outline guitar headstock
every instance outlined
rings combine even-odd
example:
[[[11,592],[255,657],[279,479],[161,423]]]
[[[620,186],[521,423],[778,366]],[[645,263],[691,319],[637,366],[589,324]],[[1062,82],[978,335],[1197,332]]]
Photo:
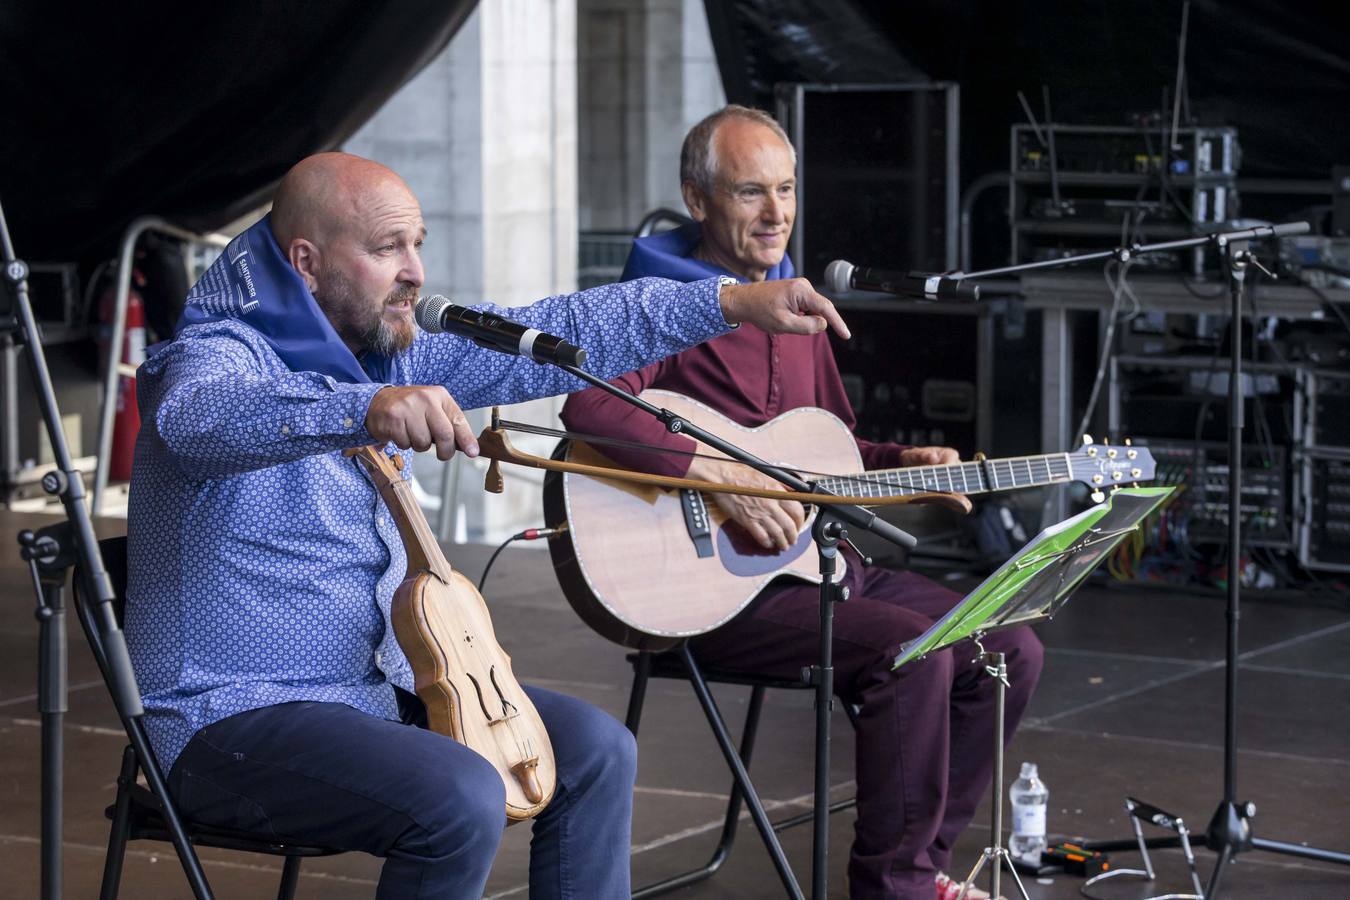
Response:
[[[1147,447],[1132,446],[1128,441],[1121,445],[1102,444],[1094,443],[1090,435],[1084,435],[1083,446],[1068,455],[1073,479],[1084,483],[1093,488],[1094,496],[1109,488],[1152,479],[1156,472],[1156,464]]]

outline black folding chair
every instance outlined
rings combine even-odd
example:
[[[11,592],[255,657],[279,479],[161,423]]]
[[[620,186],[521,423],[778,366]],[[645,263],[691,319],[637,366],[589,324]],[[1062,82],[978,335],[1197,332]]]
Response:
[[[811,821],[814,814],[810,811],[776,822],[770,821],[748,774],[766,688],[814,690],[813,686],[804,681],[755,676],[729,670],[701,668],[686,643],[671,651],[660,653],[641,651],[626,657],[634,667],[634,678],[625,724],[637,736],[649,678],[675,678],[690,682],[734,778],[720,839],[707,863],[700,867],[639,888],[632,895],[635,900],[657,896],[710,877],[727,861],[735,836],[743,801],[746,805],[789,896],[801,897],[801,892],[777,837],[777,832]],[[752,688],[739,750],[709,688],[714,683],[745,685]],[[857,800],[849,799],[830,804],[830,813],[854,807]],[[855,730],[859,711],[855,705],[845,703],[844,708]]]
[[[287,843],[268,836],[211,827],[183,820],[167,793],[166,780],[155,759],[145,758],[135,750],[135,746],[149,746],[141,720],[127,717],[121,708],[117,710],[132,742],[123,752],[115,802],[105,812],[112,822],[100,896],[101,900],[115,900],[118,894],[127,842],[134,840],[170,841],[174,844],[196,899],[209,900],[213,896],[194,847],[203,846],[285,857],[277,898],[283,900],[293,899],[299,876],[300,860],[305,857],[328,856],[344,851],[335,848]],[[120,537],[100,541],[100,552],[115,594],[115,613],[120,624],[125,600],[126,576],[126,539]],[[77,613],[106,682],[108,676],[107,657],[90,605],[80,588],[81,578],[74,578]],[[138,784],[138,774],[144,771],[150,784],[161,786],[156,791]]]

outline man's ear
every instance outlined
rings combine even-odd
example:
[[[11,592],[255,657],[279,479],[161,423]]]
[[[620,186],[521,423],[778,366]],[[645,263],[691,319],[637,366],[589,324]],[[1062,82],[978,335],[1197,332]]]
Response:
[[[682,182],[681,189],[684,202],[692,218],[697,222],[701,223],[705,221],[707,215],[706,208],[706,197],[700,188],[692,182]]]
[[[321,266],[321,252],[318,247],[308,240],[301,238],[294,238],[287,250],[287,257],[289,262],[305,283],[310,292],[314,293],[318,286],[318,277]]]

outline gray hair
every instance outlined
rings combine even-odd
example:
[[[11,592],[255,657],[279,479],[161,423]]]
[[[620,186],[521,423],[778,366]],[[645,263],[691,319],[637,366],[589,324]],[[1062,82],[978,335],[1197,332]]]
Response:
[[[705,193],[710,193],[713,189],[718,165],[714,141],[718,127],[727,119],[741,119],[762,125],[772,130],[790,151],[794,167],[796,163],[796,152],[787,135],[777,121],[764,111],[735,104],[730,104],[704,118],[689,131],[682,146],[680,161],[680,184],[692,183]]]

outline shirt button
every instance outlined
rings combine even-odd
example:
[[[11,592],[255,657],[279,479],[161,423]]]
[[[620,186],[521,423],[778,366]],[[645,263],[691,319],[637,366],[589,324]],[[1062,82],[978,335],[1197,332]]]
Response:
[[[376,522],[377,520],[377,525],[383,526],[382,525],[384,524],[384,520],[383,516],[378,516]]]
[[[288,425],[282,425],[280,430],[282,434],[290,434],[290,429]]]
[[[353,419],[350,417],[346,417],[343,421],[344,427],[351,428],[353,424]]]

